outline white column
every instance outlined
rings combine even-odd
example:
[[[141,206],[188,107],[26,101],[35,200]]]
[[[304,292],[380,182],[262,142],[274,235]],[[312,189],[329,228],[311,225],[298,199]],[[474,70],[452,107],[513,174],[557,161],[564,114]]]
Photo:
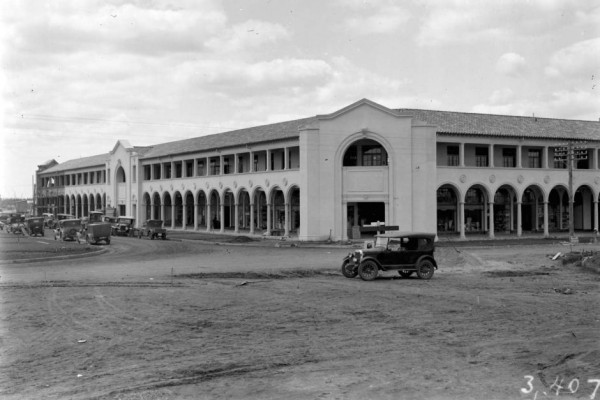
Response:
[[[465,145],[464,143],[460,143],[459,148],[459,153],[460,167],[464,167],[465,165]]]
[[[248,233],[253,234],[255,233],[255,223],[254,218],[255,220],[254,211],[254,203],[252,202],[250,202],[250,232]],[[253,164],[253,159],[252,162]]]
[[[544,237],[548,237],[549,235],[549,222],[548,207],[548,203],[546,200],[544,203],[544,211],[543,209],[544,217]]]
[[[289,207],[290,209],[290,204],[286,203],[285,202],[284,207],[285,211],[284,234],[286,237],[289,236],[290,231],[289,226],[290,228],[290,212]],[[345,209],[345,207],[342,208]]]
[[[199,218],[198,211],[198,204],[195,200],[194,205],[194,230],[198,230],[198,216]]]
[[[272,206],[270,202],[267,202],[267,226],[266,235],[269,236],[271,235],[272,215],[271,217],[272,210]]]
[[[185,197],[185,194],[184,197],[182,199],[182,229],[184,230],[186,229],[187,217],[187,205]]]
[[[220,233],[223,233],[224,231],[224,222],[225,220],[224,215],[225,203],[225,199],[223,199],[220,204],[220,211],[219,209],[220,215],[220,230],[219,228]]]
[[[523,202],[519,201],[517,203],[517,237],[523,236],[522,235],[522,203]]]
[[[234,231],[235,233],[239,233],[239,204],[236,202],[234,205]]]
[[[460,203],[459,214],[460,237],[462,239],[466,239],[465,230],[465,217],[464,219],[465,213],[465,203],[461,201]]]
[[[495,231],[494,222],[494,202],[490,200],[489,205],[489,226],[488,237],[494,239],[495,235],[494,229]]]
[[[599,225],[599,217],[598,213],[599,209],[598,200],[594,200],[594,231],[596,235],[598,235]]]

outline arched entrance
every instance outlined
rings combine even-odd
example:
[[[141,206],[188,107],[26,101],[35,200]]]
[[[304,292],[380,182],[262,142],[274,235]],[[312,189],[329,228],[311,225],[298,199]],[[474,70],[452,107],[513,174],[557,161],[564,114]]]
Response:
[[[567,189],[562,186],[555,186],[549,193],[548,207],[549,215],[548,222],[549,220],[549,231],[565,231],[569,229],[568,214],[569,198]]]
[[[487,229],[487,200],[488,196],[485,188],[479,185],[474,185],[467,190],[465,197],[465,215],[464,217],[465,233],[484,233]]]
[[[523,231],[538,232],[543,231],[544,217],[543,198],[543,194],[540,188],[534,185],[531,185],[525,189],[522,198],[522,223],[521,223]]]
[[[126,198],[127,200],[126,185],[126,176],[125,171],[123,167],[119,166],[116,170],[115,175],[115,180],[116,184],[115,187],[116,191],[115,196],[115,204],[118,208],[118,215],[127,215]]]
[[[447,184],[441,186],[437,191],[437,229],[438,233],[443,232],[451,233],[459,231],[460,224],[459,201],[458,190],[452,185]]]
[[[184,215],[184,219],[183,223],[185,228],[194,228],[194,198],[193,194],[188,190],[185,194],[185,200],[184,204],[185,210]]]
[[[215,189],[210,192],[210,202],[209,223],[211,228],[215,230],[221,230],[221,219],[220,221],[221,216],[220,214],[221,202],[219,194]]]
[[[183,199],[181,194],[178,190],[174,194],[174,218],[175,218],[173,227],[183,227]]]
[[[595,217],[593,204],[594,202],[594,195],[592,190],[588,185],[583,185],[578,188],[575,193],[573,206],[574,222],[574,230],[590,231],[593,230]]]
[[[197,211],[198,217],[198,226],[207,227],[207,199],[206,195],[203,191],[199,191],[197,195],[198,197]]]
[[[164,220],[164,226],[173,228],[174,226],[174,221],[172,216],[173,206],[172,202],[172,198],[169,192],[165,192],[164,195],[163,205],[162,207],[163,211],[162,213]]]
[[[300,226],[300,189],[296,185],[290,188],[288,199],[290,209],[289,214],[289,230],[290,234],[296,234],[297,236]]]
[[[244,230],[250,230],[250,214],[251,210],[250,203],[250,198],[249,194],[246,189],[241,189],[238,195],[238,225],[239,229]]]
[[[395,222],[390,215],[388,152],[382,144],[373,138],[366,137],[360,137],[349,144],[344,151],[342,157],[342,202],[346,205],[342,217],[342,226],[347,229],[342,235],[355,239],[376,234],[380,224],[389,224]],[[367,131],[366,134],[376,136]]]
[[[152,219],[163,220],[162,213],[162,204],[161,199],[159,193],[155,192],[152,197],[153,199],[151,205],[151,217]]]
[[[267,201],[265,192],[261,188],[257,188],[254,195],[254,209],[255,215],[254,219],[256,230],[267,230]]]
[[[494,198],[494,210],[493,214],[494,218],[494,228],[495,232],[503,233],[510,233],[516,230],[516,220],[517,213],[516,190],[508,185],[504,185],[497,189]]]
[[[152,208],[151,199],[150,195],[146,192],[143,196],[142,200],[142,204],[144,208],[143,214],[145,220],[149,220],[152,219]]]

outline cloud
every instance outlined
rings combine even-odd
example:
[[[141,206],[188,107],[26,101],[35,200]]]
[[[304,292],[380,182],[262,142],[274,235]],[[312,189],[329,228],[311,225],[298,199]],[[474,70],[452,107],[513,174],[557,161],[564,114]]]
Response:
[[[347,18],[344,22],[344,27],[356,34],[379,34],[390,33],[396,31],[410,20],[411,16],[407,10],[398,6],[389,5],[375,10],[371,15],[364,15],[364,11],[361,11],[360,15]]]
[[[588,80],[593,75],[600,76],[600,64],[599,60],[600,48],[600,37],[575,43],[554,53],[550,58],[549,65],[545,68],[545,72],[548,77],[559,78],[584,79]]]
[[[282,40],[286,40],[290,38],[290,33],[282,26],[278,24],[254,20],[249,20],[228,29],[220,35],[213,37],[206,41],[206,47],[211,50],[218,53],[230,53],[251,48],[255,48],[267,44],[271,44]]]
[[[600,96],[592,92],[583,90],[558,90],[550,93],[537,96],[515,98],[513,97],[510,102],[498,102],[496,105],[492,100],[490,104],[479,104],[472,107],[471,112],[510,115],[535,115],[541,117],[573,119],[590,120],[597,120],[600,107]]]
[[[503,88],[505,89],[496,90],[493,92],[489,99],[490,103],[495,105],[502,104],[506,104],[511,101],[514,97],[514,93],[511,89],[507,88]]]
[[[506,53],[499,57],[496,63],[496,71],[504,75],[512,77],[518,77],[524,74],[527,68],[527,64],[524,57],[518,54],[510,52],[512,53]]]
[[[159,54],[167,52],[197,51],[203,49],[204,41],[224,29],[227,19],[218,2],[204,1],[181,3],[179,7],[174,7],[169,3],[160,1],[132,3],[76,2],[37,2],[36,12],[31,12],[31,2],[14,2],[14,10],[2,21],[7,28],[4,38],[16,51],[43,54],[60,52],[91,51],[129,52],[147,54]]]
[[[467,44],[501,39],[505,40],[518,38],[547,37],[563,29],[578,27],[581,31],[597,29],[598,9],[593,0],[564,0],[532,0],[525,2],[518,0],[506,0],[499,2],[486,2],[471,0],[423,0],[420,4],[423,9],[420,28],[416,40],[417,44],[424,46],[454,43],[463,43]]]

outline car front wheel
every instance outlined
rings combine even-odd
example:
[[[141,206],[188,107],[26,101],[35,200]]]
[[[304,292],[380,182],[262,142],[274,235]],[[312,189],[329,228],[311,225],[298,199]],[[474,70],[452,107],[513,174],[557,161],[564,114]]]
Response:
[[[349,261],[345,260],[342,265],[341,270],[342,268],[342,273],[345,277],[350,278],[354,278],[356,277],[358,273],[357,269],[354,265],[350,265]]]
[[[424,260],[419,263],[417,270],[417,274],[419,278],[424,279],[431,279],[434,273],[434,265],[431,261],[427,260]]]
[[[358,274],[363,280],[368,281],[374,280],[378,274],[378,266],[374,261],[368,260],[362,263],[361,263],[358,269]]]

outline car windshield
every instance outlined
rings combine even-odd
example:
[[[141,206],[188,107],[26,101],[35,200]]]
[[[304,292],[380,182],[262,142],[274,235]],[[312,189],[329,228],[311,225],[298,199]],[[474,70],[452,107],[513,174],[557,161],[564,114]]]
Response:
[[[126,224],[128,225],[132,223],[132,220],[130,219],[124,218],[120,218],[118,221],[118,223],[122,224]]]
[[[377,247],[381,247],[385,248],[386,247],[388,242],[388,238],[386,237],[376,237],[376,240],[374,246]]]
[[[150,220],[152,221],[147,221],[147,226],[152,228],[161,227],[162,225],[162,221],[160,220]]]

